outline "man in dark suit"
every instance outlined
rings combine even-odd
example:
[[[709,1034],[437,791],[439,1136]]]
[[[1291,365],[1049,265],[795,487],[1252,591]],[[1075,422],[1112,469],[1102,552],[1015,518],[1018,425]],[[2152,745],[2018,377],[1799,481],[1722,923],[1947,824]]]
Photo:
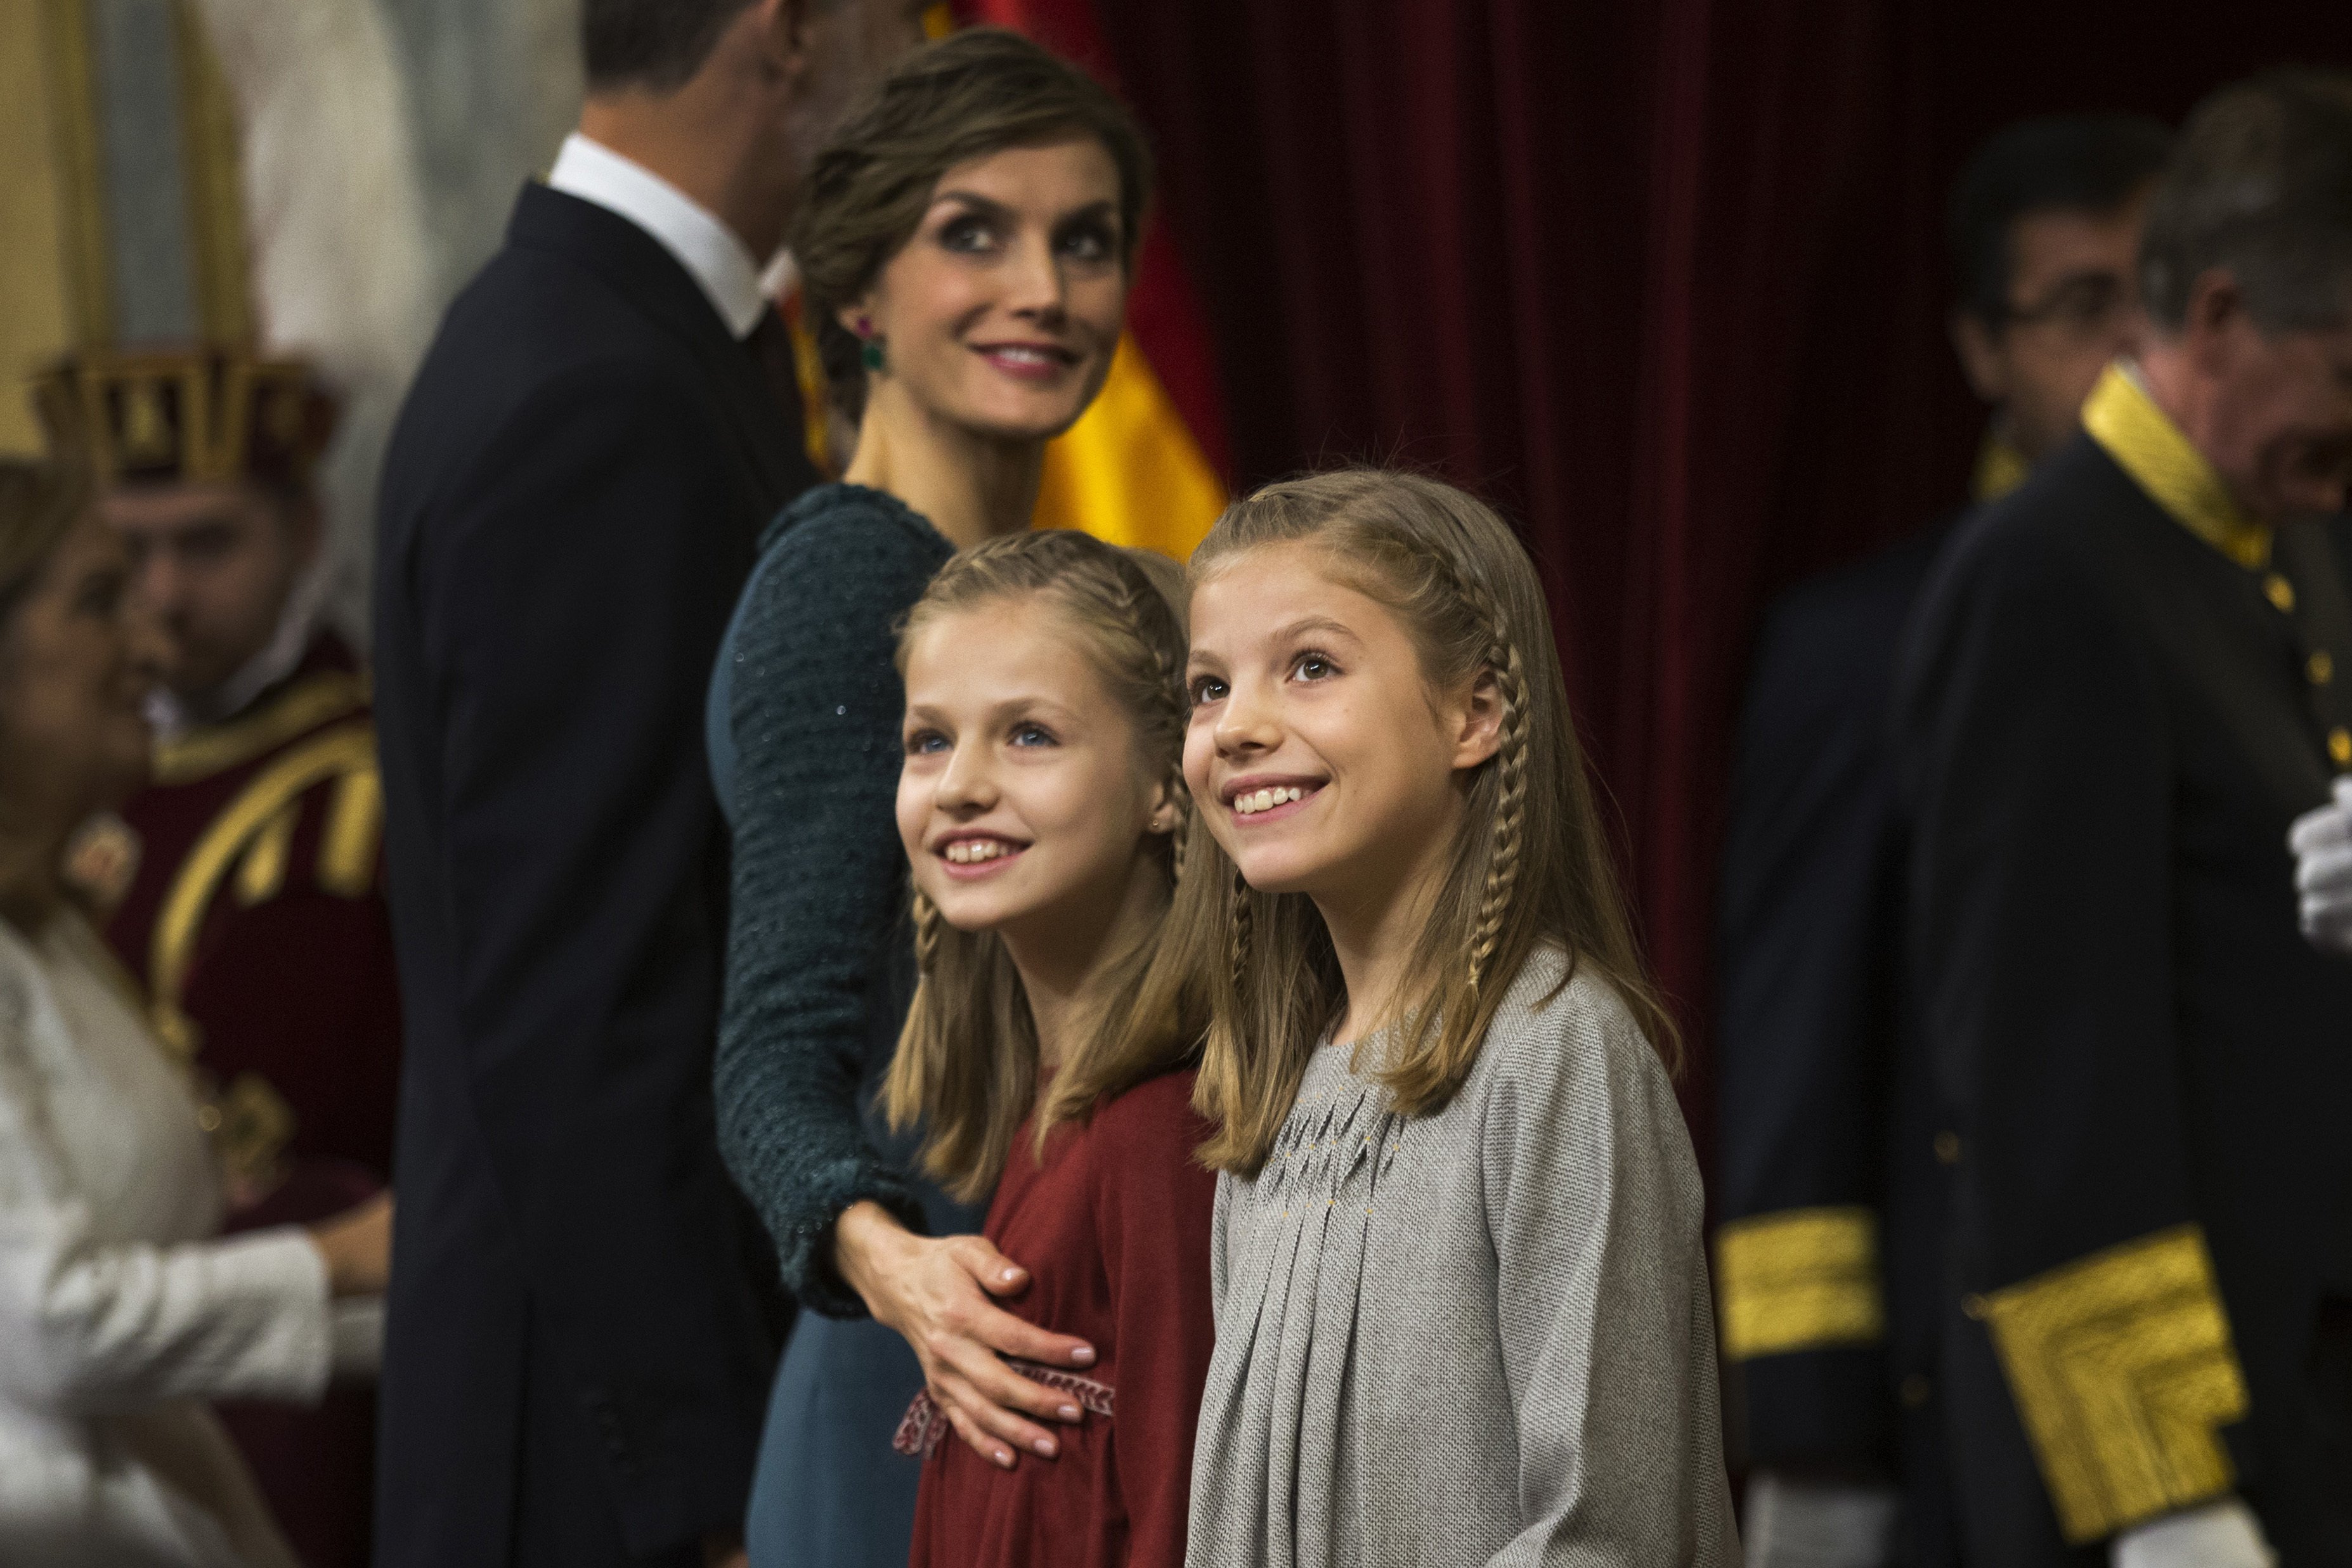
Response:
[[[920,33],[905,0],[587,0],[583,26],[590,98],[548,183],[523,190],[503,248],[453,305],[408,400],[385,466],[376,584],[376,681],[392,904],[407,1018],[396,1160],[401,1190],[383,1377],[378,1547],[383,1568],[698,1563],[735,1554],[774,1347],[756,1284],[761,1270],[715,1145],[709,1080],[724,928],[725,848],[698,734],[710,663],[767,519],[813,481],[782,326],[761,293],[760,267],[778,249],[813,143],[865,77]]]
[[[1717,1281],[1725,1347],[1739,1392],[1734,1437],[1751,1472],[1744,1535],[1759,1568],[1864,1568],[1948,1562],[1952,1548],[1941,1479],[1931,1324],[1937,1230],[1933,1120],[1898,1044],[1902,845],[1886,723],[1897,650],[1914,601],[1953,524],[1953,515],[1870,559],[1797,586],[1772,607],[1759,639],[1740,735],[1722,892]],[[1954,191],[1949,231],[1958,291],[1951,334],[1972,386],[1992,408],[1972,501],[1991,501],[2075,433],[2082,399],[2137,324],[2135,260],[2143,204],[2170,138],[2152,120],[2089,115],[2025,121],[1997,134],[1975,153]]]
[[[2243,1568],[2352,1563],[2352,961],[2315,948],[2300,933],[2289,830],[2352,766],[2352,520],[2341,515],[2352,483],[2352,76],[2283,72],[2222,89],[2192,114],[2149,205],[2140,264],[2150,328],[2137,358],[2109,367],[2084,408],[2084,430],[2013,495],[1965,524],[1922,597],[1897,680],[1897,767],[1911,836],[1908,938],[1949,1193],[1936,1322],[1951,1478],[1969,1561],[2011,1567]]]

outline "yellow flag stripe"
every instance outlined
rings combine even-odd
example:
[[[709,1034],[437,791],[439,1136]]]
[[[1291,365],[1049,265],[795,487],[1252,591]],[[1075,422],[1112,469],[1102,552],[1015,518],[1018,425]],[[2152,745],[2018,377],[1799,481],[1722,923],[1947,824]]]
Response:
[[[1123,338],[1100,395],[1074,426],[1049,445],[1034,527],[1079,528],[1113,543],[1155,549],[1181,561],[1200,541],[1227,503],[1224,488],[1139,349],[1130,336]]]

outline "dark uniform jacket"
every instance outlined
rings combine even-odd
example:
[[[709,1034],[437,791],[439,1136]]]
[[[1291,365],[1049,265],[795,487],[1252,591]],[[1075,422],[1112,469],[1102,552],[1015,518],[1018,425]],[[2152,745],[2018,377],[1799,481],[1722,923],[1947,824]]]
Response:
[[[1901,1051],[1902,846],[1888,711],[1904,626],[1952,525],[1949,518],[1860,564],[1801,585],[1773,605],[1759,636],[1740,732],[1721,896],[1717,1277],[1726,1355],[1735,1368],[1739,1455],[1749,1467],[1831,1466],[1904,1481],[1906,1561],[1933,1560],[1945,1537],[1931,1404],[1937,1181],[1917,1073]]]
[[[319,631],[294,672],[228,720],[191,729],[157,751],[154,781],[122,810],[135,848],[135,868],[106,929],[124,964],[146,983],[157,1035],[192,1068],[230,1176],[231,1229],[326,1218],[379,1190],[389,1176],[401,1023],[389,917],[382,892],[383,800],[366,683],[350,649],[332,630]],[[333,1388],[317,1409],[236,1404],[221,1411],[298,1552],[314,1568],[358,1568],[368,1560],[375,1404],[370,1388]]]
[[[698,1561],[698,1537],[740,1527],[772,1364],[772,1334],[753,1286],[750,1218],[719,1160],[709,1087],[727,888],[725,841],[699,745],[703,688],[763,522],[812,481],[791,386],[770,380],[670,253],[625,217],[536,184],[520,197],[506,245],[454,305],[408,398],[386,463],[376,580],[377,684],[394,913],[407,1019],[399,1145],[401,1179],[384,1385],[377,1559],[383,1568]]]
[[[1963,533],[1924,602],[1906,658],[1898,725],[1913,838],[1911,960],[1954,1165],[1941,1361],[1961,1537],[1969,1561],[2018,1566],[2101,1559],[2098,1542],[2128,1527],[2235,1490],[2253,1508],[2286,1564],[2352,1563],[2352,963],[2315,952],[2298,934],[2286,829],[2352,760],[2344,518],[2266,529],[2234,513],[2217,476],[2121,369],[2085,405],[2085,434]]]

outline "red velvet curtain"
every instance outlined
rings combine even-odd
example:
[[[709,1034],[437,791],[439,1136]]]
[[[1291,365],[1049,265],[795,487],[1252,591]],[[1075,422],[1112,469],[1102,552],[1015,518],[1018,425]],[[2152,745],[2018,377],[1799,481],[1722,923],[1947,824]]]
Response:
[[[2023,113],[2118,108],[2177,118],[2208,87],[2285,59],[2352,65],[2352,8],[2298,0],[2247,0],[2183,14],[2192,31],[2123,0],[1951,5],[1888,0],[1094,0],[1107,66],[1150,124],[1163,167],[1162,210],[1211,322],[1239,485],[1340,458],[1426,465],[1498,500],[1519,520],[1549,580],[1570,692],[1622,827],[1624,859],[1655,967],[1691,1024],[1698,1068],[1687,1091],[1703,1147],[1710,914],[1731,725],[1757,612],[1787,581],[1913,528],[1960,497],[1979,422],[1944,344],[1943,193],[1971,145]]]

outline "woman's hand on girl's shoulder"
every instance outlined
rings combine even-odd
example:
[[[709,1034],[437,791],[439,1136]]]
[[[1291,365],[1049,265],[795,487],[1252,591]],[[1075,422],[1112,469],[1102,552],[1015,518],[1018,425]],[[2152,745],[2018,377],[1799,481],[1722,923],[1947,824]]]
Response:
[[[1030,1276],[981,1236],[933,1239],[915,1235],[878,1204],[862,1201],[843,1213],[835,1227],[837,1268],[876,1318],[905,1337],[921,1364],[928,1391],[964,1442],[988,1461],[1011,1469],[1020,1451],[1052,1459],[1059,1442],[1035,1420],[1076,1424],[1083,1415],[1067,1396],[1013,1372],[1003,1356],[1081,1370],[1095,1364],[1095,1350],[1087,1342],[1038,1328],[995,1305],[991,1296],[1015,1296],[1027,1288]]]

